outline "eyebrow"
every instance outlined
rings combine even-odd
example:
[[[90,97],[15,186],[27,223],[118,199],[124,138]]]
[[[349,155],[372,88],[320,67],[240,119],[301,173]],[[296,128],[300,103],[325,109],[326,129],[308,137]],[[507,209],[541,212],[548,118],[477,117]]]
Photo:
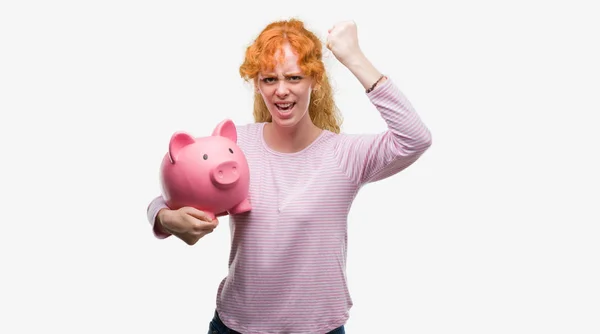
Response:
[[[305,75],[301,72],[290,72],[282,74],[287,77],[292,76],[303,76]],[[278,75],[272,72],[268,73],[264,73],[260,74],[261,76],[266,77],[277,77]]]

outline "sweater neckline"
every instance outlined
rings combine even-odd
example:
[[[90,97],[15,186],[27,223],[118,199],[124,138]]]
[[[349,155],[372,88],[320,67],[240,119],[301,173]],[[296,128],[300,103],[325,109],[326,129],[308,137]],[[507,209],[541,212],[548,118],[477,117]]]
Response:
[[[264,128],[267,122],[261,122],[259,128],[259,133],[260,141],[264,149],[270,153],[274,155],[281,156],[295,156],[300,155],[312,148],[315,145],[326,135],[327,130],[322,130],[318,137],[313,140],[308,146],[301,150],[296,152],[282,152],[275,150],[268,146],[264,138]]]

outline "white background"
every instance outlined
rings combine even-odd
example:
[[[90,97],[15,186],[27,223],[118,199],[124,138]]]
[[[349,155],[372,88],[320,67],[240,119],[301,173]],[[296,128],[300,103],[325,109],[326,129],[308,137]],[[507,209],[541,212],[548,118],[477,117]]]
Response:
[[[146,205],[159,193],[158,168],[172,132],[183,129],[199,136],[210,133],[214,125],[226,117],[239,123],[252,122],[251,88],[237,74],[245,48],[266,24],[278,18],[299,17],[324,40],[328,29],[339,20],[356,20],[362,49],[379,70],[391,77],[409,98],[433,134],[433,146],[418,162],[397,176],[363,188],[350,212],[348,276],[354,304],[346,328],[348,333],[600,333],[600,283],[598,123],[600,83],[599,14],[590,1],[396,1],[269,1],[208,2],[192,1],[119,1],[3,1],[0,6],[1,218],[0,333],[205,333],[212,316],[217,285],[226,274],[229,242],[228,218],[222,218],[219,228],[192,248],[177,239],[156,240],[146,219]],[[328,53],[326,61],[344,118],[343,132],[365,133],[385,130],[385,125],[355,78]]]

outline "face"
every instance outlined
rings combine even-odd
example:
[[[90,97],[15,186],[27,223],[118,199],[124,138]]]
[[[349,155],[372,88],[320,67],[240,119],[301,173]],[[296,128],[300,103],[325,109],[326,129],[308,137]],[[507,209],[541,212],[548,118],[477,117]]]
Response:
[[[273,123],[285,127],[289,127],[294,126],[302,122],[310,122],[310,118],[308,115],[308,109],[310,101],[310,95],[313,88],[313,79],[304,75],[298,64],[298,58],[294,53],[288,43],[282,49],[284,58],[283,62],[279,63],[271,72],[268,71],[259,73],[257,83],[257,87],[272,117]],[[279,50],[275,55],[276,60],[279,56]]]

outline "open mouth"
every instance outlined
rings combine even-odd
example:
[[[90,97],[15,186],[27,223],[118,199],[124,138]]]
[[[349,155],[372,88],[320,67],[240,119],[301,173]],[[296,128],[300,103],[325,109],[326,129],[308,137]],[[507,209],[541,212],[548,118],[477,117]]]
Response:
[[[294,107],[296,103],[295,102],[292,102],[288,103],[275,103],[276,108],[280,111],[280,112],[285,113],[289,112]]]

